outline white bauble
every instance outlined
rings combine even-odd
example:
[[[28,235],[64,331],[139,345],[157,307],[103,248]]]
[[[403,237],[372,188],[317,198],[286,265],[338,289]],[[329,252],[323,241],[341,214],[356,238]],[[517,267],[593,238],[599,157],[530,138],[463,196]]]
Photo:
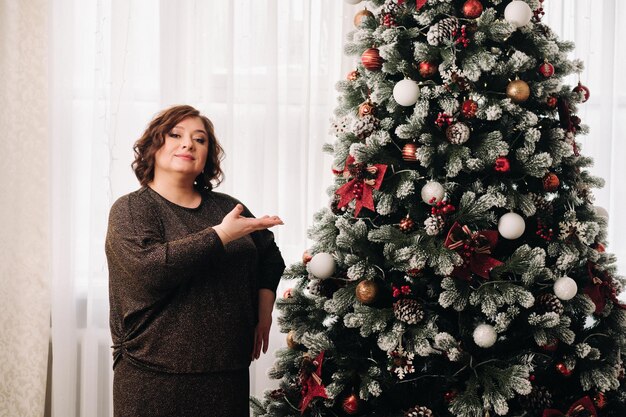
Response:
[[[555,282],[553,286],[553,290],[555,294],[560,300],[567,301],[571,299],[576,295],[578,291],[578,287],[576,282],[570,277],[565,276],[560,278]]]
[[[532,20],[533,13],[529,5],[524,1],[519,0],[515,0],[510,3],[506,6],[504,13],[506,21],[513,24],[518,28],[526,25]]]
[[[405,79],[398,82],[394,87],[393,92],[393,96],[396,102],[402,106],[413,106],[417,101],[420,95],[420,91],[418,83],[410,79]]]
[[[495,343],[497,339],[497,334],[493,326],[486,324],[482,324],[477,326],[473,333],[473,337],[474,341],[479,347],[484,348],[488,348],[492,347]]]
[[[431,181],[422,187],[421,192],[421,197],[424,202],[428,204],[433,205],[444,199],[445,194],[445,190],[443,186],[439,183],[435,181]]]
[[[597,216],[605,218],[605,219],[608,223],[609,218],[609,214],[608,212],[604,207],[600,206],[594,206],[594,209]]]
[[[350,4],[355,5],[361,2],[363,0],[345,0],[346,3]]]
[[[501,236],[507,239],[512,240],[516,239],[523,235],[525,228],[525,221],[520,215],[516,213],[511,212],[507,213],[500,218],[498,224],[498,230]]]
[[[319,253],[314,255],[308,264],[307,267],[310,273],[319,279],[326,279],[332,276],[335,271],[336,264],[334,259],[332,255],[327,253]]]

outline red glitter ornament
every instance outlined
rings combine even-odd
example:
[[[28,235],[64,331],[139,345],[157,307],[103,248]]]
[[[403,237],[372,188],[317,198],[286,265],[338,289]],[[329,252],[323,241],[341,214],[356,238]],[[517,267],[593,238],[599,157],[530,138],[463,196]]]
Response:
[[[474,19],[480,17],[483,11],[483,7],[482,3],[478,0],[467,0],[463,5],[462,12],[465,17],[469,19]]]
[[[473,118],[475,117],[478,110],[478,105],[474,100],[470,99],[466,99],[462,104],[461,112],[465,118]]]
[[[555,69],[553,65],[546,60],[543,64],[541,64],[539,68],[539,72],[545,77],[548,78],[554,75]]]
[[[572,374],[572,371],[571,370],[567,368],[565,364],[561,362],[558,362],[556,366],[557,371],[563,375],[563,376],[568,377]]]
[[[606,250],[606,248],[604,244],[600,242],[597,242],[595,245],[595,250],[601,253],[604,253]]]
[[[545,191],[551,192],[555,191],[559,188],[560,182],[559,178],[558,177],[555,173],[549,172],[544,176],[543,181],[543,187]]]
[[[495,171],[504,173],[509,171],[510,169],[510,163],[507,157],[501,156],[496,159],[494,169]]]
[[[434,63],[429,61],[423,61],[419,63],[419,74],[424,78],[430,78],[435,76],[438,72],[438,68],[437,64]]]
[[[360,410],[360,401],[358,397],[354,394],[351,394],[351,395],[345,398],[342,404],[342,407],[345,413],[349,415],[353,415],[357,414]]]
[[[361,57],[361,62],[365,68],[371,71],[379,71],[382,67],[383,63],[383,59],[379,56],[379,49],[371,47],[364,51]]]
[[[606,405],[607,402],[605,394],[602,392],[598,392],[593,398],[594,403],[599,409],[603,409]]]
[[[360,74],[359,74],[358,70],[353,70],[348,73],[346,78],[350,81],[354,81],[358,79]]]
[[[557,107],[558,102],[558,98],[554,96],[550,96],[546,99],[546,103],[549,108],[553,109]]]
[[[590,92],[589,88],[583,85],[579,82],[577,86],[573,89],[574,92],[579,93],[583,92],[583,98],[582,102],[584,103],[588,100],[590,96]]]

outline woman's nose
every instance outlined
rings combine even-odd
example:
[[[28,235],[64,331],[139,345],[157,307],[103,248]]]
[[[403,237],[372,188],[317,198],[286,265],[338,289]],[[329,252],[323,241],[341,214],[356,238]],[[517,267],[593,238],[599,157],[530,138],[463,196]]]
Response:
[[[182,144],[183,148],[187,148],[188,149],[192,148],[194,143],[191,137],[189,136],[184,135],[183,138]]]

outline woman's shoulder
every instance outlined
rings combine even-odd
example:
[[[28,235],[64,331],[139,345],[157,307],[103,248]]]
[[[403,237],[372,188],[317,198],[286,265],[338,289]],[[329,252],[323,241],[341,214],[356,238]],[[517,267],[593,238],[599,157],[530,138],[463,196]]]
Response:
[[[112,204],[110,211],[110,217],[127,218],[136,217],[140,217],[143,215],[149,215],[153,212],[154,200],[150,194],[148,187],[141,187],[140,189],[121,196]]]

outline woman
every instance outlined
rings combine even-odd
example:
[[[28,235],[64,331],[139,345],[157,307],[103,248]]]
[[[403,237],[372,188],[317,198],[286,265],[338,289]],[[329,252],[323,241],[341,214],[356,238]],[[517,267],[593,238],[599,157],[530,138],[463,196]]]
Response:
[[[278,216],[254,218],[242,204],[230,196],[212,191],[211,181],[219,184],[222,178],[220,163],[223,152],[215,136],[212,123],[191,106],[175,106],[157,115],[134,146],[135,158],[133,168],[142,188],[118,199],[111,208],[106,243],[110,288],[110,325],[114,347],[114,417],[200,416],[239,417],[249,415],[249,363],[267,349],[275,291],[285,266],[269,228],[283,223]]]

